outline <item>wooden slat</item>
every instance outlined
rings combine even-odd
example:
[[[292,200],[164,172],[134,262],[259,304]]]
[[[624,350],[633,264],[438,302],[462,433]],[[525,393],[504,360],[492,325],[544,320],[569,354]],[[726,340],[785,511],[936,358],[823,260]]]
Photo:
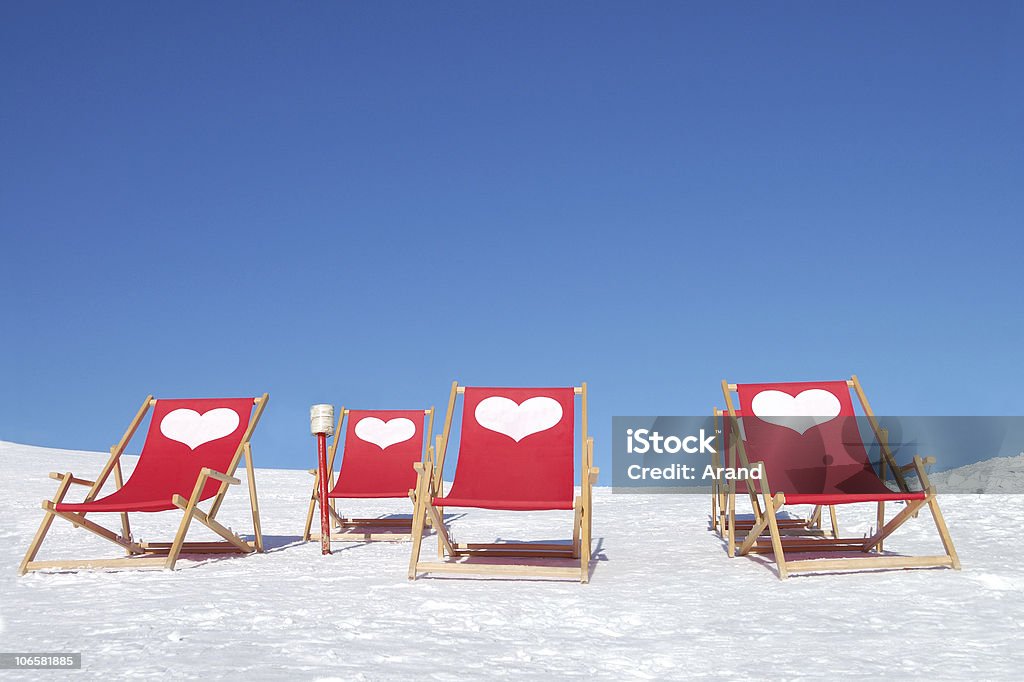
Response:
[[[206,547],[214,547],[235,546],[225,541],[192,541],[181,544],[185,548],[189,548],[194,549]],[[149,551],[158,551],[169,548],[174,544],[171,542],[145,542],[140,543],[144,550]]]
[[[361,518],[357,519],[341,518],[337,525],[346,526],[388,526],[411,527],[413,520],[412,518],[399,518],[395,519],[379,518]]]
[[[355,542],[374,542],[378,541],[393,542],[405,542],[411,540],[413,536],[412,532],[396,533],[377,533],[373,532],[359,533],[350,531],[342,533],[331,533],[330,537],[332,541]],[[321,537],[319,533],[311,533],[311,541],[319,541]]]
[[[228,542],[214,543],[191,543],[185,542],[180,550],[180,554],[212,554],[237,553],[241,554],[248,553],[236,546]],[[171,552],[171,546],[166,547],[154,547],[146,550],[146,555],[165,557]]]
[[[819,547],[799,545],[793,546],[787,545],[783,545],[785,551],[794,554],[812,554],[818,552],[861,552],[860,547],[853,545],[823,545]],[[771,545],[757,545],[747,551],[751,554],[773,554],[775,551]]]
[[[539,550],[533,551],[511,550],[488,549],[468,550],[455,550],[454,556],[487,556],[508,557],[531,558],[537,557],[554,558],[574,558],[575,553],[572,547],[562,550]]]
[[[28,570],[95,568],[145,568],[156,569],[163,568],[165,564],[165,559],[161,557],[143,557],[141,558],[101,559],[87,560],[58,560],[36,561],[29,562],[26,568]]]
[[[458,562],[423,562],[416,565],[417,571],[424,573],[447,573],[493,575],[531,576],[559,578],[568,578],[576,580],[580,579],[580,569],[576,567],[537,566],[513,564],[493,564]]]
[[[952,560],[947,556],[916,556],[880,557],[876,556],[867,558],[817,559],[790,561],[786,562],[787,569],[791,572],[799,572],[843,570],[897,568],[911,568],[935,566],[952,566]]]
[[[556,550],[571,549],[571,545],[563,543],[458,543],[453,545],[457,549],[503,549],[524,548],[540,550]]]
[[[808,520],[804,519],[778,519],[777,522],[780,528],[804,527],[808,524]],[[737,530],[748,530],[754,526],[757,521],[745,519],[743,520],[737,520],[735,526]]]

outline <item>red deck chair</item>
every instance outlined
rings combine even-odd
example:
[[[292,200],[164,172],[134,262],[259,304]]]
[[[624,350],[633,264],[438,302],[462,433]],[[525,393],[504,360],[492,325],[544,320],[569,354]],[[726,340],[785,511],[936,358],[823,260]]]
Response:
[[[443,433],[436,438],[437,461],[419,465],[409,577],[414,580],[420,573],[480,573],[573,578],[588,583],[591,551],[591,511],[592,489],[599,472],[593,465],[593,440],[587,434],[587,386],[563,388],[463,388],[453,381]],[[455,543],[445,525],[441,511],[444,506],[516,511],[574,510],[573,538],[571,544],[515,542],[489,543]],[[454,480],[447,495],[431,495],[429,490],[442,491],[441,474],[458,394],[464,395],[459,450]],[[437,531],[440,562],[419,562],[420,539],[428,519]],[[574,492],[575,395],[581,396],[581,494],[576,498]],[[493,557],[520,559],[519,563],[493,562]]]
[[[734,556],[737,533],[749,531],[761,517],[762,511],[757,496],[752,488],[743,480],[723,480],[715,477],[712,482],[711,528],[726,542],[729,549],[729,556]],[[736,448],[731,446],[730,429],[726,428],[727,414],[715,406],[713,410],[713,420],[718,446],[711,456],[711,464],[715,469],[738,470]],[[824,534],[821,526],[822,516],[822,505],[816,505],[807,517],[789,517],[776,519],[783,535],[805,535],[820,536]],[[754,519],[736,518],[736,496],[749,497]],[[834,506],[828,506],[831,516],[833,537],[838,537],[838,529]],[[736,409],[736,416],[742,419],[743,413]]]
[[[330,499],[408,498],[415,487],[417,475],[413,465],[422,462],[425,448],[430,443],[435,409],[419,410],[349,410],[342,408],[329,454],[328,464]],[[331,533],[331,540],[350,541],[398,541],[411,539],[412,517],[347,518],[338,514],[332,505],[329,512],[338,531]],[[310,533],[315,510],[319,500],[319,471],[312,469],[315,480],[307,514],[303,539],[320,541],[320,533]],[[340,474],[334,483],[334,463],[341,440],[340,435],[347,416]]]
[[[794,572],[945,566],[960,569],[960,563],[924,467],[924,460],[918,456],[908,466],[898,467],[858,380],[856,376],[847,381],[732,385],[722,381],[727,407],[727,427],[735,434],[738,413],[730,392],[738,392],[744,438],[734,438],[740,467],[761,467],[762,479],[750,482],[763,503],[763,512],[738,548],[742,556],[752,551],[774,554],[780,579]],[[826,506],[867,502],[878,503],[880,520],[884,521],[884,502],[899,501],[907,505],[887,523],[881,521],[876,532],[868,538],[783,538],[776,515],[786,505],[810,504]],[[927,504],[930,509],[946,554],[937,556],[906,556],[882,554],[880,543]],[[883,459],[891,467],[901,491],[888,488],[872,466],[862,439],[850,393],[851,388],[857,393],[862,408],[879,443]],[[848,558],[787,560],[784,552],[798,553],[854,550],[874,556]],[[914,470],[924,489],[918,492],[909,491],[903,474]],[[771,540],[758,537],[768,527]]]
[[[50,473],[50,477],[60,481],[55,497],[43,502],[44,518],[20,566],[20,573],[42,569],[93,568],[173,568],[182,551],[189,553],[250,552],[263,550],[250,441],[251,436],[268,401],[267,393],[259,398],[170,400],[156,400],[148,396],[95,481],[77,478],[71,473]],[[60,517],[123,548],[129,556],[116,559],[35,561],[35,557],[54,519]],[[245,458],[255,540],[245,541],[215,519],[229,486],[241,482],[233,476],[243,454]],[[129,523],[129,513],[170,511],[182,510],[184,514],[173,542],[144,542],[133,540]],[[152,420],[137,464],[129,479],[123,482],[120,457],[151,406]],[[221,542],[184,542],[193,518],[223,538]],[[97,513],[119,513],[122,522],[120,534],[85,517]],[[88,487],[84,500],[77,503],[63,501],[72,483]],[[115,490],[102,498],[98,495],[112,473],[115,481]],[[213,499],[207,512],[201,510],[198,503]]]

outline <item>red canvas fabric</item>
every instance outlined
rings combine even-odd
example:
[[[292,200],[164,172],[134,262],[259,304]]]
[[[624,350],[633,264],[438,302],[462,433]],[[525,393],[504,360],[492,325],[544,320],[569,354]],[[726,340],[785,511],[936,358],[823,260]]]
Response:
[[[864,494],[854,493],[832,494],[809,494],[789,493],[785,495],[787,504],[834,505],[864,502],[893,501],[905,501],[926,499],[925,492],[891,493],[868,493]]]
[[[417,476],[412,464],[421,461],[424,444],[424,432],[425,414],[423,410],[349,410],[341,467],[338,479],[328,497],[335,498],[395,498],[408,497],[410,489],[415,488]],[[407,419],[413,423],[415,431],[411,438],[401,442],[390,444],[383,448],[378,444],[360,438],[355,432],[362,419],[377,419],[387,424],[395,424],[395,419]]]
[[[737,386],[741,409],[746,451],[749,461],[764,461],[772,492],[784,492],[789,503],[827,504],[894,499],[912,499],[901,493],[894,497],[892,491],[882,483],[872,467],[860,433],[848,385],[845,381],[762,384],[742,384]],[[839,414],[828,421],[809,428],[802,434],[790,428],[769,422],[753,414],[752,401],[761,391],[779,391],[794,397],[813,389],[825,390],[833,394],[839,401]]]
[[[521,388],[469,388],[465,389],[460,443],[455,478],[448,496],[433,499],[436,505],[508,510],[533,510],[572,509],[574,490],[574,392],[572,388],[525,389]],[[506,398],[519,405],[532,398],[543,397],[556,401],[561,408],[561,419],[550,428],[522,437],[518,442],[512,437],[481,425],[475,416],[480,403],[492,397]]]
[[[153,408],[148,433],[136,468],[122,488],[106,496],[87,503],[60,503],[55,507],[58,511],[81,512],[115,512],[128,511],[151,512],[177,509],[171,500],[175,493],[190,498],[202,468],[207,467],[222,473],[226,473],[248,427],[254,402],[253,398],[209,399],[158,400]],[[198,445],[193,449],[186,444],[169,438],[162,433],[160,426],[167,415],[179,409],[190,410],[202,415],[219,408],[226,408],[238,413],[238,424],[230,434]],[[211,478],[204,487],[202,493],[202,500],[214,497],[221,483]]]

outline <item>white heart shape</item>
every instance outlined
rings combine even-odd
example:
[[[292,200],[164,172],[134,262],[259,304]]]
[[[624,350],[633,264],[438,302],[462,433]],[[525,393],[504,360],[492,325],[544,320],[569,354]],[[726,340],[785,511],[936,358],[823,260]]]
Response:
[[[202,444],[228,436],[234,432],[240,421],[238,413],[229,408],[215,408],[201,415],[194,410],[181,408],[171,411],[161,420],[160,431],[166,438],[186,444],[193,450]]]
[[[809,429],[832,420],[839,415],[841,408],[840,400],[831,392],[821,389],[808,389],[800,393],[795,397],[781,391],[769,390],[758,393],[751,402],[751,409],[754,415],[767,422],[791,429],[802,435]]]
[[[550,397],[536,397],[530,398],[519,404],[505,397],[493,396],[481,401],[476,407],[475,416],[478,423],[485,428],[507,435],[517,442],[530,435],[552,428],[561,420],[563,413],[560,403]]]
[[[408,418],[395,418],[385,422],[377,417],[365,417],[356,423],[354,430],[355,435],[362,440],[378,445],[382,450],[392,445],[409,440],[415,435],[415,423]]]

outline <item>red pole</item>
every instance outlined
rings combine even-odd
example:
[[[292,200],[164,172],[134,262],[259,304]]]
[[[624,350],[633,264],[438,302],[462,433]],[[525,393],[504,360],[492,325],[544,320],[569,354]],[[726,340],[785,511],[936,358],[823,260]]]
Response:
[[[321,548],[324,555],[331,554],[330,541],[330,526],[328,490],[329,485],[327,468],[326,433],[317,433],[319,476],[319,500],[321,523]]]

